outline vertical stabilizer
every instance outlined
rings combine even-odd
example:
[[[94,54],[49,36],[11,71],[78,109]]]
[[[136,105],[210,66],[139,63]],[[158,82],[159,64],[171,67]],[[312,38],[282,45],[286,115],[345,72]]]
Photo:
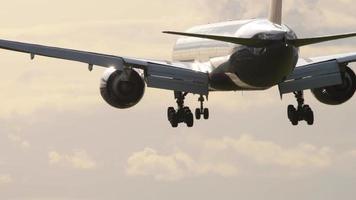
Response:
[[[277,24],[281,25],[282,21],[282,0],[271,0],[270,8],[269,13],[269,20],[274,23]]]

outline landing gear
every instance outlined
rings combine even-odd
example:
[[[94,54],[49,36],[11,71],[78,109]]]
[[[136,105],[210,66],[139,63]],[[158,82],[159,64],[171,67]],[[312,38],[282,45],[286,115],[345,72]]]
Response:
[[[185,106],[184,107],[184,102],[185,98],[188,94],[189,93],[175,92],[174,93],[178,108],[176,109],[172,107],[168,107],[167,114],[168,120],[171,124],[173,128],[177,128],[180,123],[184,123],[189,127],[193,127],[194,123],[194,116],[189,107]],[[199,99],[198,99],[200,103],[200,108],[195,109],[195,116],[197,120],[201,119],[202,116],[204,119],[209,119],[209,110],[208,108],[204,108],[204,100],[205,102],[204,96],[201,95]]]
[[[178,108],[176,111],[173,107],[169,107],[167,111],[167,116],[169,121],[174,128],[178,127],[178,124],[181,123],[187,123],[185,124],[189,127],[193,127],[194,123],[194,117],[189,107],[185,107],[184,104],[184,100],[186,96],[189,93],[175,92],[175,99],[177,99],[177,102]]]
[[[197,108],[195,111],[195,116],[197,120],[200,120],[201,118],[202,115],[205,120],[209,119],[209,110],[208,108],[204,108],[204,100],[205,100],[203,96],[199,96],[201,97],[197,100],[200,102],[200,108]]]
[[[314,123],[314,114],[312,110],[309,105],[304,104],[304,95],[302,91],[297,91],[299,92],[294,92],[296,98],[298,103],[298,107],[296,109],[293,105],[289,105],[288,108],[288,117],[292,124],[292,125],[296,126],[301,121],[306,121],[308,125],[313,125]]]

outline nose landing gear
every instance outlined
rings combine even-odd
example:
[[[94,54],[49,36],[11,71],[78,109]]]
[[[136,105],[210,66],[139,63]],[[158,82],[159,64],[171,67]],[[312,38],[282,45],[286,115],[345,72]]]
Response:
[[[308,125],[313,125],[314,123],[314,114],[312,110],[309,105],[304,104],[304,95],[302,91],[297,91],[299,92],[294,92],[296,98],[298,103],[298,107],[296,109],[293,105],[289,105],[288,108],[288,117],[292,124],[292,125],[296,126],[301,121],[306,121]]]

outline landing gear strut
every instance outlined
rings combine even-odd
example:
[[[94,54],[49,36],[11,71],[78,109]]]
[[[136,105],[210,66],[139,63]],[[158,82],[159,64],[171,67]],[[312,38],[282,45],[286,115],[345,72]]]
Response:
[[[189,94],[187,93],[179,92],[175,91],[174,94],[177,104],[177,110],[173,107],[169,107],[167,111],[167,114],[168,120],[174,128],[178,127],[178,124],[183,123],[184,123],[189,127],[193,127],[194,123],[194,116],[189,107],[185,106],[184,103],[185,97]],[[208,108],[204,108],[204,103],[205,99],[203,95],[200,95],[200,97],[198,100],[200,103],[200,108],[195,109],[195,116],[197,120],[201,119],[202,115],[204,119],[209,119],[209,110]]]
[[[288,117],[291,122],[294,126],[298,125],[299,121],[306,121],[308,125],[313,125],[314,123],[314,114],[312,110],[309,105],[304,104],[304,95],[303,91],[296,91],[298,92],[294,92],[294,94],[296,98],[298,103],[298,107],[296,109],[293,105],[289,105],[288,108]]]
[[[167,111],[168,119],[171,124],[174,128],[178,127],[178,124],[181,123],[187,123],[185,124],[189,127],[193,127],[194,123],[194,117],[189,107],[185,107],[184,104],[185,97],[186,97],[188,93],[176,92],[173,94],[175,95],[175,99],[177,99],[177,103],[178,107],[176,111],[173,107],[169,107]]]
[[[205,100],[203,96],[201,95],[198,100],[200,103],[200,108],[197,108],[195,111],[195,116],[197,120],[200,120],[201,118],[202,115],[205,120],[209,119],[209,110],[208,108],[204,108],[204,100]]]

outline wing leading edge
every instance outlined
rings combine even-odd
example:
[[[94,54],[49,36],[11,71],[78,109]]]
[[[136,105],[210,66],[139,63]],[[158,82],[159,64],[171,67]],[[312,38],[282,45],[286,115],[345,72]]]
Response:
[[[144,70],[145,78],[148,87],[185,92],[196,94],[207,95],[209,91],[209,79],[207,73],[192,70],[188,68],[181,63],[171,63],[130,58],[116,56],[76,50],[26,43],[4,40],[0,40],[0,49],[4,49],[14,51],[31,54],[31,60],[37,55],[54,58],[79,62],[88,64],[90,71],[94,65],[108,68],[110,67],[114,67],[119,70],[122,70],[127,67]]]

